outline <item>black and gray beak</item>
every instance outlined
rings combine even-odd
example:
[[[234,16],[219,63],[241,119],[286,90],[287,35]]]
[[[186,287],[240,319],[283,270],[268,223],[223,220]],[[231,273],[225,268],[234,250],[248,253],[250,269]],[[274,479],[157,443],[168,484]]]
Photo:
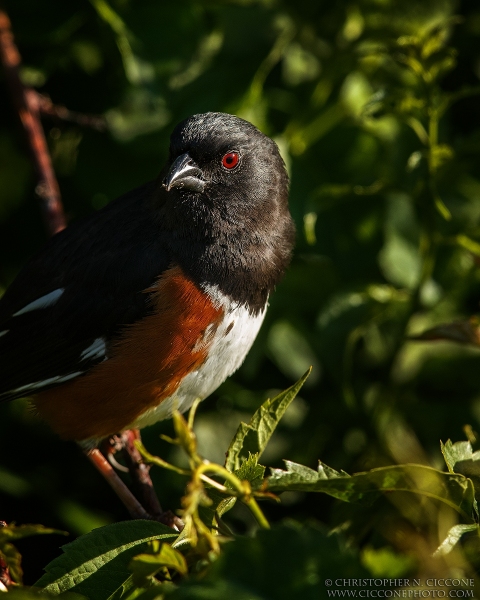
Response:
[[[188,153],[185,153],[178,157],[173,163],[168,173],[163,182],[163,187],[168,191],[175,187],[183,188],[195,192],[202,192],[206,183],[202,178],[202,171]]]

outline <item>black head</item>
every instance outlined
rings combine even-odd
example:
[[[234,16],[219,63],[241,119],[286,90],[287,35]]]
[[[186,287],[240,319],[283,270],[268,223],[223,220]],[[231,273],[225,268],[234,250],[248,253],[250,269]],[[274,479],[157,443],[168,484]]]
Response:
[[[264,300],[283,273],[289,261],[293,243],[293,226],[288,209],[288,177],[277,145],[250,123],[232,115],[221,113],[207,113],[193,116],[177,125],[171,136],[170,157],[162,176],[162,220],[178,237],[194,239],[202,246],[201,259],[197,247],[190,271],[201,270],[201,279],[227,287],[236,289],[235,297],[243,296],[238,289],[249,281],[254,282]],[[225,278],[232,280],[226,285]]]

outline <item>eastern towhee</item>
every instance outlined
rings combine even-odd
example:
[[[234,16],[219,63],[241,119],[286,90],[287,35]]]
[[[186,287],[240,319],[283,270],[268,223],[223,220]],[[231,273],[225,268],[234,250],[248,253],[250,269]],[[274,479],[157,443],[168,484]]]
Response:
[[[109,435],[131,427],[143,427],[170,416],[174,408],[185,412],[196,398],[205,398],[241,365],[262,324],[269,296],[289,263],[295,232],[288,208],[288,177],[276,144],[248,122],[226,113],[208,113],[192,116],[178,125],[172,133],[169,159],[159,178],[122,196],[88,218],[75,223],[53,237],[17,277],[0,301],[0,401],[32,395],[36,411],[61,437],[92,446]]]

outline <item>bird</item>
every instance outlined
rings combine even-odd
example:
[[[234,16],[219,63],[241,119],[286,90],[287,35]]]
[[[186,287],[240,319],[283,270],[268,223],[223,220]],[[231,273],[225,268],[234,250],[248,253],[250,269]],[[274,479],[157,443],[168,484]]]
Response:
[[[227,113],[209,112],[188,117],[174,128],[170,138],[169,157],[158,178],[131,191],[53,236],[21,271],[0,300],[0,402],[30,396],[35,412],[63,439],[76,441],[88,449],[112,435],[133,427],[141,428],[172,416],[173,411],[185,412],[197,399],[203,400],[242,364],[261,327],[269,297],[289,266],[296,232],[288,206],[289,178],[277,144],[248,121]]]

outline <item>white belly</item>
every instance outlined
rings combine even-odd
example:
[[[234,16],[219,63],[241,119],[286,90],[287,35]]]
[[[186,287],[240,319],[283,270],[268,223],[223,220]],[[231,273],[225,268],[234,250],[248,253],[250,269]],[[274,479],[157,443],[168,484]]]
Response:
[[[181,412],[187,411],[197,398],[204,399],[210,395],[225,379],[239,368],[243,362],[257,335],[265,315],[266,307],[257,315],[251,315],[245,306],[236,304],[214,288],[205,286],[203,290],[208,293],[215,304],[223,308],[224,312],[224,317],[209,344],[208,357],[198,369],[186,375],[173,395],[162,401],[160,405],[143,413],[130,427],[137,427],[141,428],[172,416],[172,411],[177,410]]]

